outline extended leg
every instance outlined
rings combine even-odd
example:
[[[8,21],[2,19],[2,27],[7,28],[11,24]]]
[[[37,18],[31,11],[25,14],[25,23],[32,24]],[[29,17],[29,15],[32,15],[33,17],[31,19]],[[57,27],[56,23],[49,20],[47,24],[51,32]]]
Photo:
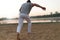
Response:
[[[19,22],[17,28],[17,40],[20,40],[19,35],[21,31],[23,24],[23,18],[19,18]]]
[[[31,21],[29,16],[25,18],[28,23],[28,33],[27,34],[30,39],[31,39],[31,35],[32,37],[31,32]]]
[[[31,33],[31,21],[29,16],[28,16],[25,18],[28,23],[28,33]]]

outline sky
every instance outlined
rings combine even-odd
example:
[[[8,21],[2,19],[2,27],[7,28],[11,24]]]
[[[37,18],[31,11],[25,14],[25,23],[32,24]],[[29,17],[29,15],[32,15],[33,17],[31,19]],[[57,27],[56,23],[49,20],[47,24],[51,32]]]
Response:
[[[0,18],[4,17],[8,18],[12,18],[19,17],[19,9],[23,3],[24,3],[28,0],[0,0]],[[46,11],[42,10],[42,9],[37,7],[33,7],[30,13],[30,17],[31,16],[43,15],[47,15],[51,13],[49,12],[55,12],[56,11],[60,12],[60,0],[30,0],[33,2],[31,3],[36,3],[44,7],[46,7]]]

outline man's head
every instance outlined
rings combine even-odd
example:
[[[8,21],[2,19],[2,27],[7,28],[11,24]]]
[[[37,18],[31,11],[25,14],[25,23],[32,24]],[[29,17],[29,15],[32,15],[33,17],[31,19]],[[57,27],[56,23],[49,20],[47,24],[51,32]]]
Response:
[[[27,0],[27,2],[32,2],[29,0]]]

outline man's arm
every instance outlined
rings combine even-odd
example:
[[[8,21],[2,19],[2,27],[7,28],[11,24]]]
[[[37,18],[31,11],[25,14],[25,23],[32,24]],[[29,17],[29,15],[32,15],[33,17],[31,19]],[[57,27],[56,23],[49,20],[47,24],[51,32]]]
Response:
[[[37,4],[33,4],[33,6],[39,7],[43,9],[44,10],[46,10],[46,8],[41,6]]]

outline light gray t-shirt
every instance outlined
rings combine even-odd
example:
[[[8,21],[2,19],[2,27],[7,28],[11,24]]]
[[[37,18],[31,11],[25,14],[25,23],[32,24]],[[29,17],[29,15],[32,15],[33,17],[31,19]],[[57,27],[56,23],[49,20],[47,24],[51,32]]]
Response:
[[[32,3],[25,3],[20,7],[22,7],[20,13],[29,14],[33,6],[32,7]]]

